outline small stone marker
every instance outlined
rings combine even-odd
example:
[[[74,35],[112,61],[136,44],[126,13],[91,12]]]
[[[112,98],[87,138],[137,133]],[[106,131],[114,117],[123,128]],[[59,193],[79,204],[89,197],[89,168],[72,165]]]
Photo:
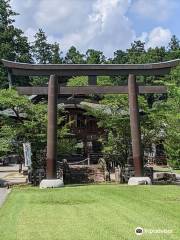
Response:
[[[151,185],[152,183],[150,178],[148,177],[131,177],[128,182],[128,185]]]
[[[57,188],[64,187],[64,183],[62,179],[43,179],[40,183],[40,187],[41,189],[46,188]]]

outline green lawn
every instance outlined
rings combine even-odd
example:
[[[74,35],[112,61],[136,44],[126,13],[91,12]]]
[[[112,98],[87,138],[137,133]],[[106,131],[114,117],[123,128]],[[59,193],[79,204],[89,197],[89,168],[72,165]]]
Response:
[[[139,239],[155,240],[164,239],[180,240],[180,187],[176,186],[138,186],[116,185],[91,185],[86,186],[66,187],[62,189],[50,189],[41,190],[37,188],[21,188],[13,189],[6,202],[0,210],[0,240],[94,240],[119,240],[124,239],[128,240]],[[162,229],[173,230],[170,234],[145,233],[141,236],[135,236],[134,229],[139,226],[147,230],[153,230]]]
[[[180,174],[180,170],[178,168],[177,170],[173,170],[174,173]]]

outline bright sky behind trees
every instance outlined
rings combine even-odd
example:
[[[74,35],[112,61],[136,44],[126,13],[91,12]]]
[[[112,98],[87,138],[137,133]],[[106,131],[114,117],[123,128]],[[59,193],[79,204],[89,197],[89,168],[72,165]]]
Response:
[[[24,1],[18,0],[11,0],[11,4],[14,10],[21,14],[16,17],[16,25],[22,29],[29,38],[30,42],[39,28],[42,28],[46,33],[50,42],[56,41],[60,43],[61,49],[65,52],[70,46],[74,45],[80,50],[84,51],[90,48],[101,50],[105,53],[106,56],[112,56],[114,51],[118,49],[127,49],[132,41],[139,39],[146,42],[146,47],[166,46],[173,34],[180,38],[180,29],[178,25],[180,21],[179,13],[180,13],[180,0],[28,0]]]

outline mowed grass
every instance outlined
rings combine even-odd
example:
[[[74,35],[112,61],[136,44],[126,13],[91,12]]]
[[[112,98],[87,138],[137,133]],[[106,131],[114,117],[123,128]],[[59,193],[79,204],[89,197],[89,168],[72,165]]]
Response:
[[[21,188],[13,189],[6,202],[0,210],[0,240],[119,240],[124,239],[128,240],[139,239],[145,239],[149,240],[154,239],[164,239],[180,240],[180,187],[176,186],[136,186],[114,185],[89,185],[87,186],[81,186],[67,187],[60,189],[47,189],[41,190],[37,188]],[[168,234],[158,233],[145,233],[141,236],[135,236],[135,228],[139,226],[147,230],[170,230],[173,232]]]

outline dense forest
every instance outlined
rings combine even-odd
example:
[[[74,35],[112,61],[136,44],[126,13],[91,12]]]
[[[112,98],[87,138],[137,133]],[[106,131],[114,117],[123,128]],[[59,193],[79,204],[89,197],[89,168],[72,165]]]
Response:
[[[89,49],[84,53],[80,52],[75,46],[71,46],[66,53],[62,53],[60,43],[49,43],[45,32],[40,28],[34,36],[34,41],[30,43],[22,30],[14,26],[14,19],[17,14],[11,8],[9,0],[0,0],[0,59],[29,63],[39,63],[44,64],[48,63],[59,64],[63,63],[68,64],[102,64],[149,63],[160,62],[180,58],[180,41],[174,34],[167,46],[146,49],[145,43],[138,40],[133,42],[129,48],[125,50],[121,50],[121,45],[114,53],[112,58],[107,58],[101,51],[93,49]],[[180,139],[180,65],[168,75],[164,77],[139,76],[137,79],[140,84],[153,85],[166,85],[168,88],[168,93],[159,95],[153,94],[141,94],[139,97],[140,110],[145,113],[141,117],[142,142],[144,150],[150,151],[153,143],[163,142],[170,166],[176,167],[180,167],[180,151],[179,147]],[[30,141],[32,145],[33,158],[36,160],[42,157],[42,151],[45,151],[46,141],[47,107],[46,101],[35,105],[26,97],[20,96],[13,88],[9,88],[9,85],[6,71],[0,62],[0,110],[10,109],[16,115],[16,121],[6,115],[0,114],[0,157],[11,152],[22,152],[22,141]],[[129,124],[129,114],[123,114],[119,109],[128,112],[128,95],[107,95],[99,99],[99,103],[106,105],[111,108],[111,114],[107,115],[105,111],[87,109],[90,113],[97,117],[100,126],[104,127],[108,132],[108,137],[106,141],[101,139],[103,146],[103,151],[109,154],[120,154],[120,158],[123,162],[129,156],[131,142]],[[68,152],[65,137],[69,133],[68,124],[63,124],[64,115],[62,110],[58,111],[59,116],[58,120],[59,130],[58,135],[59,141],[63,150]],[[47,78],[33,77],[29,78],[25,77],[16,77],[13,82],[13,86],[20,85],[42,85],[47,83]],[[120,85],[127,83],[127,77],[103,77],[98,77],[98,84],[103,85]],[[87,85],[87,77],[76,77],[69,80],[69,85]],[[68,149],[73,151],[73,142],[71,145]],[[24,113],[25,117],[21,117]]]

